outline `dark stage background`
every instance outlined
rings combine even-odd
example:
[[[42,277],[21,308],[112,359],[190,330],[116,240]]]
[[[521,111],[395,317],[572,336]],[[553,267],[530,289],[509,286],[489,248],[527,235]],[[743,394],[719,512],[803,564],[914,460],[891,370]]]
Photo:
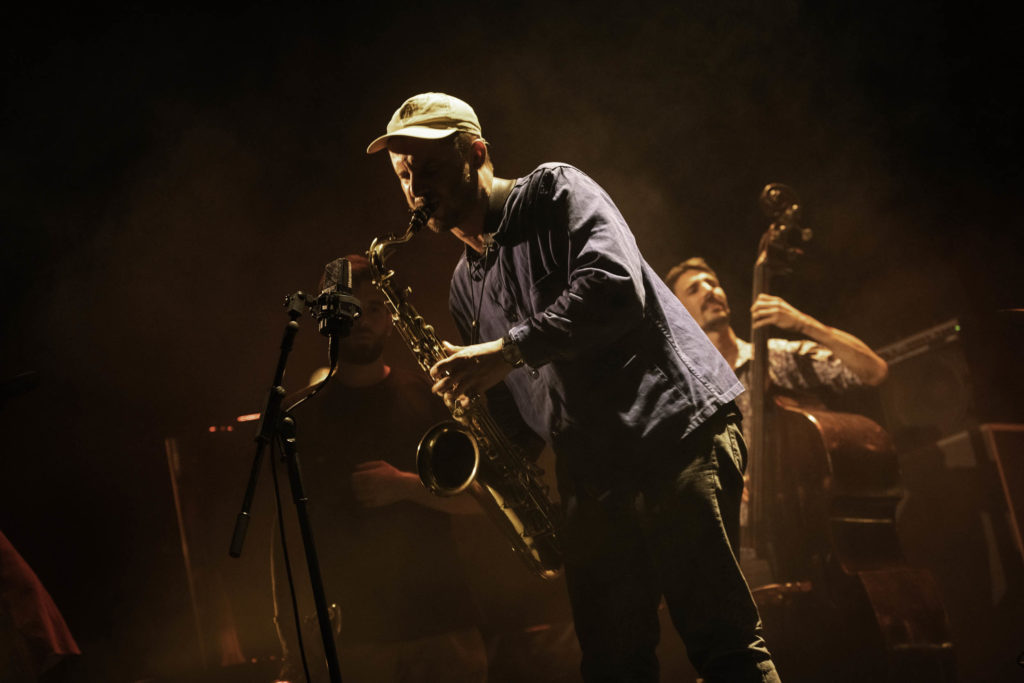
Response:
[[[283,295],[314,286],[326,260],[366,249],[372,236],[404,228],[406,215],[386,158],[363,153],[405,97],[424,90],[449,91],[474,105],[493,150],[498,175],[515,176],[548,159],[570,162],[592,175],[615,198],[649,261],[661,273],[686,256],[701,254],[717,266],[744,330],[756,241],[766,226],[755,201],[766,182],[784,182],[797,189],[816,235],[809,258],[783,291],[796,306],[877,346],[946,320],[1023,306],[1019,257],[1021,164],[1020,23],[988,3],[781,2],[771,3],[535,3],[326,6],[304,10],[261,4],[233,13],[152,10],[139,2],[104,11],[6,10],[3,31],[5,90],[2,133],[3,319],[0,377],[38,370],[39,387],[3,405],[0,526],[48,587],[85,652],[86,670],[98,679],[127,681],[174,673],[188,644],[190,620],[163,439],[260,409],[284,324]],[[448,236],[424,235],[394,259],[422,312],[449,336],[445,285],[460,247]],[[296,389],[325,355],[325,345],[308,322],[298,340],[287,384]],[[223,496],[241,500],[246,473]]]

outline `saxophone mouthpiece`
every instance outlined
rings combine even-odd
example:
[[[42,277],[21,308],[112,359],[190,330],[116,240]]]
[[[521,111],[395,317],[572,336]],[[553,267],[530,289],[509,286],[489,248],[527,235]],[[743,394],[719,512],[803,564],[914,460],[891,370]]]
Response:
[[[412,210],[409,227],[410,232],[414,234],[420,231],[425,226],[433,211],[433,207],[427,206],[421,206]]]

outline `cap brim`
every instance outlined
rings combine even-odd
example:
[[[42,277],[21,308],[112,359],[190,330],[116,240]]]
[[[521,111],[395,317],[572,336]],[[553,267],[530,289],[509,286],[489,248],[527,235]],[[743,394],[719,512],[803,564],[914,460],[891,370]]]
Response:
[[[410,126],[381,136],[372,141],[367,148],[366,153],[371,154],[378,152],[386,148],[387,142],[391,137],[409,137],[434,140],[443,138],[451,135],[459,130],[455,127],[447,128],[435,128],[423,126]]]

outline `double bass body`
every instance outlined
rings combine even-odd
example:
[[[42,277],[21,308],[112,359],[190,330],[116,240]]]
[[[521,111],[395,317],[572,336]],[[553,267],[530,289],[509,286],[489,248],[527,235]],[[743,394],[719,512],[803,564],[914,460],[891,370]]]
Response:
[[[881,568],[902,562],[902,554],[894,524],[896,509],[903,495],[896,454],[888,434],[876,423],[861,415],[829,411],[820,405],[809,406],[788,397],[777,396],[771,402],[773,410],[768,446],[779,457],[767,458],[773,469],[769,474],[774,494],[768,519],[774,550],[773,566],[776,576],[785,577],[824,577],[827,564],[835,562],[847,573]]]
[[[888,434],[876,422],[859,415],[830,411],[817,404],[809,406],[785,396],[770,399],[766,484],[766,524],[762,529],[770,541],[772,569],[778,583],[755,588],[753,592],[761,612],[769,642],[786,681],[933,681],[938,683],[955,681],[955,662],[946,614],[931,573],[906,565],[896,529],[895,514],[903,495],[896,453]]]

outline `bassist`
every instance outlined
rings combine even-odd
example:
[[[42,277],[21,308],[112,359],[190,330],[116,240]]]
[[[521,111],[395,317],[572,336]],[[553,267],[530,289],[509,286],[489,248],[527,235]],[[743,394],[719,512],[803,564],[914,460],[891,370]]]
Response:
[[[838,393],[862,386],[876,386],[884,380],[888,372],[887,364],[862,341],[850,333],[825,325],[779,297],[762,294],[750,309],[754,329],[769,325],[807,337],[803,340],[769,339],[769,371],[772,385],[791,390],[830,390]],[[749,368],[752,355],[752,344],[738,337],[731,325],[728,299],[714,271],[702,258],[690,258],[675,266],[665,278],[666,282],[732,367],[741,381],[749,388]],[[746,419],[750,414],[743,394],[737,401]]]
[[[887,377],[888,365],[861,340],[849,333],[826,325],[797,309],[780,297],[761,293],[751,308],[752,324],[755,329],[771,325],[807,337],[800,340],[773,338],[768,340],[770,385],[791,391],[841,393],[855,388],[880,384]],[[665,279],[666,283],[725,358],[747,390],[735,401],[742,414],[745,436],[750,442],[751,406],[751,372],[753,344],[739,337],[732,328],[728,298],[715,272],[702,258],[694,257],[683,261],[669,271]],[[741,548],[741,558],[745,573],[752,587],[774,580],[765,566],[751,561],[751,549]],[[741,507],[742,545],[747,546],[750,538],[747,529],[750,519],[749,502],[749,480]]]

